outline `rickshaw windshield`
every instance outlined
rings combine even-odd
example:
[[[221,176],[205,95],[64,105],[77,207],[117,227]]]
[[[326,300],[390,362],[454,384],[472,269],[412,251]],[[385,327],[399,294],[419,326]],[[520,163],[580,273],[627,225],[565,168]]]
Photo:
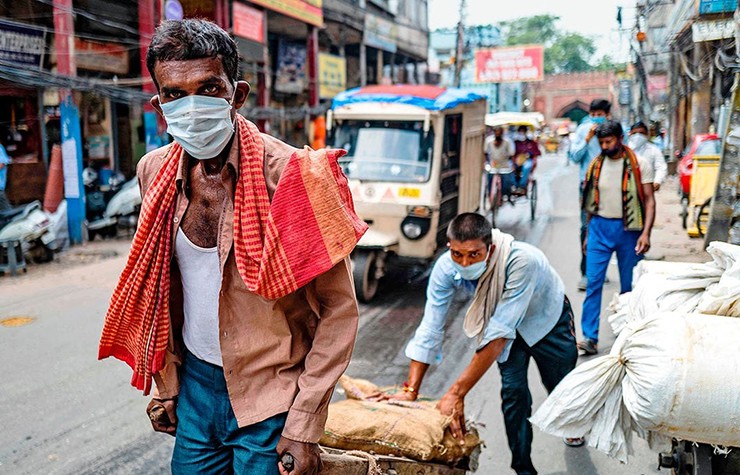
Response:
[[[431,129],[425,139],[422,121],[375,121],[345,120],[336,127],[333,145],[337,148],[343,148],[349,153],[339,161],[348,178],[366,181],[422,182],[428,181],[430,175],[433,143],[433,134]]]

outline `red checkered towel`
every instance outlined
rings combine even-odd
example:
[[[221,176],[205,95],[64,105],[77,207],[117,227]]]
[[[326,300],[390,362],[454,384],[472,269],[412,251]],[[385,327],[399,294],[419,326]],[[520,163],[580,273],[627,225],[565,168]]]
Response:
[[[264,145],[256,126],[237,114],[240,161],[239,179],[236,185],[234,211],[234,253],[239,273],[249,290],[267,299],[278,299],[293,292],[328,270],[351,253],[367,226],[355,213],[347,181],[337,161],[345,152],[341,150],[312,150],[307,147],[293,154],[283,170],[271,204],[263,175]],[[99,347],[99,359],[113,356],[129,364],[134,372],[131,384],[149,394],[152,376],[163,367],[169,332],[169,303],[172,218],[174,214],[176,189],[175,180],[183,149],[175,143],[143,199],[138,227],[126,265],[111,299]]]

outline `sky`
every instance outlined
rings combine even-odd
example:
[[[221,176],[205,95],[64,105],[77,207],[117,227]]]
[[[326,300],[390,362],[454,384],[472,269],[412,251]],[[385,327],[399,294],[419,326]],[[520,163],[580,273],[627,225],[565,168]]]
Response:
[[[559,25],[561,29],[579,33],[583,35],[593,37],[598,49],[596,57],[607,54],[617,61],[628,59],[627,41],[630,31],[623,31],[621,41],[616,20],[617,6],[622,6],[623,25],[625,28],[634,25],[635,0],[467,0],[466,16],[465,21],[466,25],[495,23],[520,17],[542,14],[553,14],[560,17]],[[456,25],[459,19],[459,0],[429,0],[429,27],[433,30],[439,28],[452,27]]]

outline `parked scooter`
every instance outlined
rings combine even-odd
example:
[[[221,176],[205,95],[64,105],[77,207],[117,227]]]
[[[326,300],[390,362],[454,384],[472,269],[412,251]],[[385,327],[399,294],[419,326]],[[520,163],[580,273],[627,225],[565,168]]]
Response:
[[[40,201],[35,201],[28,204],[0,213],[0,241],[19,241],[24,255],[26,259],[38,263],[48,262],[52,260],[57,246],[56,237],[51,228],[51,222],[48,216],[43,210]]]
[[[94,168],[88,167],[83,172],[83,182],[86,193],[86,222],[89,240],[94,240],[97,235],[105,237],[116,237],[119,227],[131,230],[136,228],[141,200],[137,179],[126,182],[121,172],[112,174],[105,184],[99,186],[98,175]]]
[[[99,218],[88,222],[87,226],[89,239],[92,241],[97,234],[112,237],[117,235],[119,229],[125,229],[128,233],[132,233],[137,227],[138,219],[141,203],[141,198],[138,180],[134,178],[124,184],[112,198],[108,202],[105,210]]]

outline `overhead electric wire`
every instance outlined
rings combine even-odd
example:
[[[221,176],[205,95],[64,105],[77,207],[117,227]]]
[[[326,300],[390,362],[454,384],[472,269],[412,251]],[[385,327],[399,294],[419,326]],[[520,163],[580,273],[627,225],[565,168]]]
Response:
[[[54,7],[65,12],[75,14],[109,27],[116,28],[133,34],[137,36],[141,36],[147,39],[151,39],[151,35],[141,35],[140,31],[125,24],[105,19],[81,9],[74,8],[74,7],[67,9],[56,7]],[[51,0],[34,0],[47,5],[54,6],[54,2]]]
[[[116,102],[127,103],[147,103],[152,95],[138,89],[117,86],[107,81],[104,82],[82,77],[74,77],[58,75],[45,70],[30,70],[13,63],[0,60],[0,78],[30,87],[53,87],[71,89],[77,91],[94,92],[107,97]]]

